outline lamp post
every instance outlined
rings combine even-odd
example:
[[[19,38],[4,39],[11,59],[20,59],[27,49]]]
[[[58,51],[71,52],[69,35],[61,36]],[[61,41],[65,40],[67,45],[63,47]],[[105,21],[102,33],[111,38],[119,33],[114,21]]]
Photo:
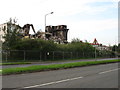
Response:
[[[95,54],[95,62],[97,59],[96,60],[97,55],[96,48],[98,46],[95,45],[93,46],[95,49],[94,53],[95,52],[94,56]]]
[[[96,55],[97,57],[96,52],[96,46],[95,49],[95,61],[96,59]]]
[[[53,14],[53,12],[51,12],[45,15],[45,33],[46,31],[46,16],[50,14]]]

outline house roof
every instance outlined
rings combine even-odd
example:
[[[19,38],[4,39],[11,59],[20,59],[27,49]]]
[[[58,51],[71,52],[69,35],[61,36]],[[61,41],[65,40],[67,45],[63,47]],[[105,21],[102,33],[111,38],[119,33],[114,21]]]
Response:
[[[99,44],[96,38],[95,38],[93,42],[93,43],[90,44],[92,45],[99,45]]]

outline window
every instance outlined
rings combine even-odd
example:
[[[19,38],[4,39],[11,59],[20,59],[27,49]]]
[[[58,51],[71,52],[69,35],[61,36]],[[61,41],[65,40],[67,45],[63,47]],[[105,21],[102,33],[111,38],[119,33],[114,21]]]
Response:
[[[4,26],[4,30],[6,30],[6,26]]]

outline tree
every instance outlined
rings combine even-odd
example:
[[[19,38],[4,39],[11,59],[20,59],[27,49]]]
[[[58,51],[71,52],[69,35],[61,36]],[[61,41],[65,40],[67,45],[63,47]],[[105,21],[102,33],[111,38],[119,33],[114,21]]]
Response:
[[[37,50],[42,52],[55,51],[56,49],[56,47],[57,43],[56,45],[53,41],[49,41],[38,39],[22,39],[24,40],[20,40],[16,45],[15,44],[13,48],[16,50],[36,50],[37,52]]]
[[[82,42],[79,38],[76,38],[72,39],[71,43],[76,43],[81,42],[82,44]]]
[[[120,42],[118,45],[118,53],[120,53]]]
[[[12,48],[20,39],[19,35],[18,37],[19,33],[20,32],[18,32],[20,28],[20,27],[21,26],[17,25],[16,24],[17,21],[14,19],[10,18],[10,19],[7,23],[7,29],[5,28],[3,28],[3,30],[5,34],[5,36],[3,37],[5,40],[5,42],[3,44],[3,49],[9,50],[12,49]]]
[[[117,51],[118,47],[119,46],[115,45],[112,47],[112,51],[115,51],[113,52]]]

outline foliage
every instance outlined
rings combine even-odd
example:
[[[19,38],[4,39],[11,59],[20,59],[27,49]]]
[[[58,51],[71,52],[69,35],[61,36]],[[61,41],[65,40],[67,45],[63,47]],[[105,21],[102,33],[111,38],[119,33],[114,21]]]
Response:
[[[120,57],[120,42],[117,47],[117,45],[113,45],[112,48],[112,52],[119,57]]]
[[[118,46],[117,45],[113,45],[112,50],[113,52],[114,50],[114,52],[118,50]]]
[[[120,42],[118,45],[118,53],[120,53]]]
[[[24,39],[20,41],[15,45],[14,44],[14,49],[17,50],[37,50],[42,52],[53,51],[56,49],[56,43],[55,45],[53,41],[47,41],[39,39]]]
[[[13,47],[16,43],[17,44],[18,41],[20,41],[20,37],[17,35],[19,34],[18,29],[20,28],[19,25],[14,24],[16,23],[16,21],[14,18],[12,21],[11,17],[8,23],[7,21],[7,30],[5,27],[3,30],[5,34],[5,36],[3,37],[5,40],[5,42],[3,44],[3,49],[8,50],[14,49],[13,48]]]
[[[115,56],[113,51],[109,51],[105,50],[100,51],[96,49],[96,50],[95,49],[92,45],[86,42],[80,42],[77,40],[74,41],[76,42],[72,42],[67,44],[57,44],[52,41],[48,40],[34,39],[22,39],[17,41],[10,47],[8,47],[12,50],[16,50],[15,51],[11,51],[9,56],[9,52],[8,54],[8,58],[11,60],[15,59],[19,60],[23,60],[24,56],[24,51],[26,51],[26,52],[25,56],[26,55],[25,59],[28,60],[55,60],[70,59],[87,58],[94,58],[95,56],[95,51],[96,51],[97,55],[97,58],[102,57],[113,57]],[[4,55],[4,59],[6,57],[5,53]],[[63,53],[65,53],[64,56],[63,58]],[[55,52],[53,55],[53,51]],[[48,54],[49,52],[49,56]]]
[[[13,49],[16,50],[38,50],[42,52],[58,51],[75,52],[93,52],[94,50],[94,49],[90,44],[86,43],[77,42],[65,44],[56,44],[52,41],[49,40],[49,41],[38,39],[25,39],[21,40],[15,44],[14,43]]]
[[[83,42],[78,38],[73,38],[71,42],[72,43],[76,43]]]

